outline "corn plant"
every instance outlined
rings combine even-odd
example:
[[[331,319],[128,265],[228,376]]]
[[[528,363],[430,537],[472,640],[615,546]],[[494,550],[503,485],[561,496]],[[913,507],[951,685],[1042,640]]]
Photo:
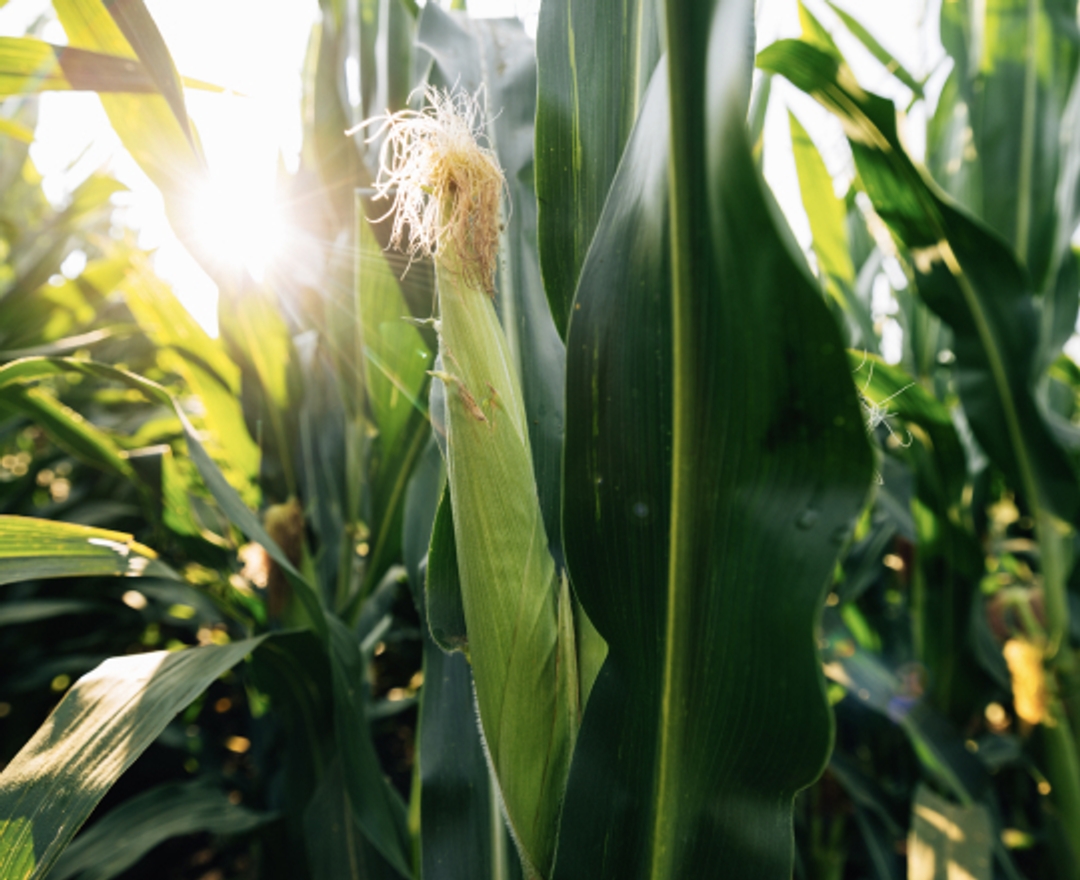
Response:
[[[929,166],[965,207],[946,197],[902,149],[891,104],[857,88],[830,33],[802,7],[804,38],[767,47],[756,64],[817,97],[845,122],[863,197],[839,201],[809,135],[792,119],[796,167],[811,221],[816,278],[796,251],[759,172],[749,129],[754,10],[747,1],[543,3],[535,46],[514,21],[476,21],[433,4],[328,0],[310,52],[304,161],[289,191],[305,214],[307,264],[254,283],[209,264],[221,287],[221,342],[206,338],[132,252],[98,283],[118,292],[140,360],[106,347],[68,358],[99,320],[65,301],[51,308],[67,318],[27,325],[0,367],[0,403],[79,464],[130,484],[153,527],[134,535],[52,520],[50,507],[3,518],[0,576],[29,597],[98,577],[98,602],[178,596],[198,613],[199,637],[176,628],[175,653],[127,651],[79,679],[0,775],[0,877],[117,876],[170,834],[215,827],[249,839],[257,876],[466,878],[900,876],[896,843],[907,835],[909,871],[952,861],[975,876],[1076,876],[1080,780],[1072,635],[1075,367],[1059,353],[1075,319],[1075,49],[1061,9],[1025,3],[1026,39],[980,24],[1008,11],[943,4],[943,34],[956,63],[931,128]],[[184,194],[204,171],[177,70],[142,2],[55,1],[73,48],[55,52],[29,40],[0,48],[12,67],[31,50],[50,75],[11,82],[18,89],[98,89],[118,135],[162,191],[177,233],[190,239]],[[120,799],[107,794],[144,750],[210,714],[203,696],[223,687],[252,709],[241,730],[252,754],[242,786],[234,760]],[[886,254],[907,272],[902,365],[883,363],[868,292]],[[923,86],[843,10],[838,19],[923,100]],[[1003,135],[997,98],[1021,83],[1024,125]],[[416,738],[403,774],[388,766],[385,731]],[[962,853],[931,829],[952,821],[973,843]],[[344,86],[348,64],[362,71],[359,101]],[[111,414],[121,397],[139,406],[122,422]],[[1016,159],[1015,189],[992,183]],[[39,303],[41,278],[17,296]],[[866,427],[883,443],[875,466]],[[391,659],[402,684],[385,684]]]

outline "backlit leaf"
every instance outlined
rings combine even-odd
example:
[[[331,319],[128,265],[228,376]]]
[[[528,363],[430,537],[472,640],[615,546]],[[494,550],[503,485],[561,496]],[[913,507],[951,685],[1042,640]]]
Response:
[[[35,735],[0,773],[0,875],[7,880],[30,880],[44,876],[104,794],[175,716],[223,672],[229,669],[258,645],[262,637],[226,645],[196,648],[173,653],[157,652],[110,659],[77,681]]]

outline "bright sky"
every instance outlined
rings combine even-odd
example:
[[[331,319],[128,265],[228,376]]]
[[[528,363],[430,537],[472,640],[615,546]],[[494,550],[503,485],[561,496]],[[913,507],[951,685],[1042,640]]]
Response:
[[[300,71],[311,26],[318,16],[318,0],[146,0],[181,73],[241,92],[245,97],[188,91],[189,110],[201,136],[219,192],[207,200],[207,235],[246,255],[249,266],[258,272],[261,255],[256,243],[273,238],[273,187],[279,154],[290,169],[295,168],[300,147]],[[172,283],[179,298],[204,326],[216,333],[216,287],[174,237],[164,217],[160,195],[120,147],[95,96],[87,94],[50,94],[43,97],[37,138],[30,154],[43,175],[47,195],[57,202],[92,171],[105,167],[133,190],[119,197],[128,224],[140,230],[140,245],[155,249],[157,272]],[[765,173],[802,246],[809,246],[809,227],[800,201],[788,136],[786,109],[790,107],[813,136],[838,182],[846,187],[851,164],[840,128],[825,110],[784,82],[775,82],[767,121]],[[934,68],[942,55],[936,39],[937,0],[841,0],[917,78]],[[809,6],[837,39],[864,86],[907,103],[909,95],[841,26],[822,0],[807,0]],[[758,0],[759,48],[779,38],[799,35],[796,0]],[[22,35],[35,19],[50,12],[49,0],[10,0],[0,11],[0,35]],[[519,15],[534,34],[539,0],[468,0],[473,15]],[[926,120],[918,113],[908,121],[908,138],[918,156]],[[42,35],[51,42],[66,42],[61,26],[52,21]],[[254,205],[250,214],[235,213],[228,205]],[[74,275],[82,269],[77,257],[64,271]]]

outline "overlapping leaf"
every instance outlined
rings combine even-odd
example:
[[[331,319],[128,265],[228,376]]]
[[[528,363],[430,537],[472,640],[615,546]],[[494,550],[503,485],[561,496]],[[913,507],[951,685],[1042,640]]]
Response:
[[[158,91],[158,86],[148,70],[138,61],[127,57],[68,46],[58,46],[30,37],[0,37],[0,95],[29,94],[49,90],[76,90],[101,92],[152,93]],[[183,80],[185,86],[217,91],[221,88],[194,80]],[[5,127],[10,135],[23,136],[9,122]]]
[[[224,646],[211,646],[173,653],[158,652],[111,659],[78,680],[35,735],[0,775],[0,876],[16,880],[43,877],[106,791],[150,744],[176,714],[198,696],[219,675],[237,663],[260,643],[261,637]]]
[[[542,5],[537,36],[539,79],[537,97],[535,162],[539,207],[538,234],[544,285],[558,332],[565,338],[578,278],[623,151],[660,53],[660,4],[654,0],[599,0],[587,3],[549,0]]]
[[[56,880],[77,876],[82,880],[109,880],[136,864],[140,858],[168,838],[205,831],[215,834],[237,834],[248,831],[273,818],[273,814],[261,813],[231,802],[225,792],[212,788],[201,780],[191,782],[162,784],[130,799],[111,811],[64,851],[51,875]]]
[[[134,541],[131,535],[84,526],[28,517],[0,515],[0,584],[43,578],[96,575],[105,576],[142,576],[175,577],[174,573],[158,559],[154,551]]]
[[[167,85],[169,94],[128,95],[106,94],[101,96],[102,103],[117,134],[134,159],[165,196],[167,210],[182,237],[188,229],[189,221],[183,212],[189,194],[202,178],[205,168],[198,138],[188,121],[175,87],[175,70],[158,34],[155,40],[150,31],[156,31],[140,0],[126,0],[122,5],[129,15],[124,19],[131,35],[142,34],[134,48],[102,0],[56,0],[55,9],[71,46],[141,61],[157,88]]]
[[[870,480],[870,461],[839,336],[820,295],[784,243],[754,167],[744,129],[750,4],[725,0],[717,4],[668,3],[668,59],[654,79],[616,177],[580,278],[569,335],[564,527],[568,565],[584,607],[611,650],[590,697],[572,766],[560,832],[556,878],[681,877],[715,865],[734,876],[789,877],[792,869],[791,804],[794,793],[821,772],[831,733],[813,646],[813,624],[828,575]]]

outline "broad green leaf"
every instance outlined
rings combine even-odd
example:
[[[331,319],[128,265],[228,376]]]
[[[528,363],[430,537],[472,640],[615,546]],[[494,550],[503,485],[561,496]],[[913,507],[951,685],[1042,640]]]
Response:
[[[183,96],[181,79],[160,33],[144,4],[143,0],[110,0],[105,6],[126,40],[144,66],[159,93],[164,97],[195,152],[198,152],[188,118]]]
[[[245,427],[238,397],[240,390],[239,371],[208,338],[205,359],[183,349],[170,349],[165,336],[159,343],[159,365],[179,374],[187,388],[202,400],[205,410],[202,419],[212,431],[214,444],[225,450],[228,464],[252,479],[257,475],[260,455],[258,448]],[[140,323],[144,320],[139,307],[132,310],[140,315]],[[231,368],[223,374],[221,368],[226,365]],[[157,335],[149,332],[152,339]]]
[[[806,7],[805,3],[799,0],[798,5],[798,13],[802,34],[802,39],[810,44],[815,45],[827,52],[839,54],[839,50],[829,31],[823,26],[818,18]]]
[[[131,267],[116,285],[123,295],[141,330],[159,347],[170,347],[212,372],[213,376],[234,396],[240,391],[240,377],[238,368],[226,355],[218,341],[210,337],[178,300],[169,285],[156,275],[146,261],[139,254],[132,254]]]
[[[818,268],[824,279],[833,279],[832,286],[835,290],[837,280],[849,288],[855,284],[855,272],[847,240],[845,203],[835,194],[832,179],[814,143],[795,115],[789,112],[789,119],[793,151],[802,200],[810,223],[813,250],[817,258]]]
[[[340,620],[327,614],[328,642],[334,698],[334,725],[341,756],[344,789],[352,806],[353,815],[369,841],[387,862],[405,879],[413,876],[409,866],[410,845],[404,804],[383,776],[366,719],[361,689],[364,685],[366,669],[356,638]]]
[[[118,136],[137,163],[164,195],[170,218],[182,238],[190,228],[190,221],[185,212],[189,195],[204,177],[205,166],[198,140],[193,128],[179,121],[168,99],[160,94],[136,95],[100,95],[104,108]],[[71,46],[131,59],[139,57],[101,0],[56,0],[54,7]],[[151,77],[156,80],[161,78],[160,59],[152,59],[156,74]]]
[[[0,519],[0,584],[43,578],[86,576],[154,576],[172,578],[177,576],[159,560],[153,550],[134,541],[131,535],[84,526],[20,516],[2,515]]]
[[[262,449],[272,449],[283,472],[286,495],[296,495],[298,485],[291,452],[295,426],[293,411],[295,391],[290,378],[295,368],[295,352],[289,332],[274,291],[247,278],[232,285],[222,285],[219,306],[219,320],[226,351],[241,368],[246,389],[257,401],[260,419],[265,425]]]
[[[497,792],[491,781],[473,707],[473,684],[468,662],[462,654],[446,654],[428,640],[425,646],[423,698],[419,720],[423,875],[444,880],[507,880],[521,876],[520,864],[502,817]]]
[[[47,277],[40,279],[43,286],[33,287],[32,272],[24,273],[15,287],[4,296],[5,324],[0,330],[0,338],[13,356],[28,356],[48,353],[34,350],[82,328],[79,319],[93,314],[98,298],[112,292],[124,277],[130,262],[130,255],[121,248],[118,253],[103,259],[91,260],[77,279],[66,280],[57,287],[47,284]],[[18,351],[25,346],[30,351]]]
[[[25,389],[18,386],[9,386],[0,393],[0,402],[27,417],[48,434],[58,445],[93,465],[120,475],[141,485],[124,452],[107,433],[58,400],[52,395],[40,388]]]
[[[70,614],[84,614],[108,610],[107,606],[84,600],[42,599],[38,600],[8,601],[0,603],[0,626],[18,625]]]
[[[981,178],[978,157],[973,140],[969,108],[961,96],[961,85],[965,77],[963,63],[953,67],[942,87],[933,115],[928,122],[926,158],[927,169],[935,181],[954,198],[974,212],[978,211],[981,205]]]
[[[812,635],[824,590],[871,480],[871,462],[839,333],[814,283],[788,248],[750,152],[745,128],[751,3],[724,0],[717,4],[667,3],[668,55],[654,77],[581,274],[568,340],[564,529],[568,567],[582,605],[610,648],[588,702],[572,765],[560,828],[555,878],[675,878],[710,870],[741,877],[790,878],[793,858],[791,811],[794,794],[820,774],[830,747],[831,726]]]
[[[541,7],[537,36],[538,83],[535,152],[536,186],[539,197],[538,237],[543,280],[557,330],[565,338],[578,278],[626,143],[660,52],[660,3],[654,0],[575,2],[568,0],[547,0]]]
[[[122,55],[113,55],[70,46],[54,45],[32,37],[0,37],[0,95],[18,95],[57,90],[76,90],[102,92],[148,93],[158,91],[157,85],[143,64]],[[0,131],[29,143],[33,138],[33,131],[11,120],[3,120]],[[188,87],[221,92],[220,87],[199,81],[184,78],[183,84]]]
[[[202,411],[199,421],[206,428],[205,445],[231,482],[250,506],[256,506],[259,494],[254,482],[259,474],[261,451],[248,432],[240,400],[235,392],[220,381],[198,361],[168,348],[160,348],[156,360],[159,367],[182,378],[184,385],[200,402]]]
[[[30,37],[0,37],[0,94],[7,96],[33,93],[50,90],[83,90],[103,92],[152,92],[157,89],[143,66],[129,58],[71,47],[58,46]]]
[[[922,86],[908,70],[888,52],[861,23],[830,0],[826,0],[830,8],[840,19],[846,27],[881,64],[898,80],[910,89],[917,98],[925,98]]]
[[[449,489],[442,494],[430,533],[430,547],[424,587],[425,605],[425,616],[432,638],[441,649],[448,652],[467,651],[468,639],[458,566],[458,562]]]
[[[307,807],[303,820],[311,876],[313,880],[378,880],[398,877],[397,873],[379,854],[357,826],[346,789],[343,783],[340,762],[335,761],[330,767]]]
[[[170,448],[163,452],[160,460],[161,478],[160,488],[161,492],[162,521],[165,526],[180,535],[200,537],[218,546],[230,546],[230,542],[209,528],[196,513],[192,503],[192,493],[196,491],[197,472],[191,464],[175,455]],[[179,422],[175,422],[173,436],[182,430]]]
[[[9,315],[0,329],[5,346],[17,347],[54,338],[70,331],[75,317],[87,320],[90,316],[86,312],[64,315],[61,310],[48,307],[64,300],[93,300],[93,291],[80,290],[74,281],[54,289],[48,280],[60,271],[61,263],[69,251],[68,236],[85,236],[90,229],[105,227],[112,212],[111,196],[127,187],[105,174],[94,173],[77,187],[67,208],[49,218],[46,227],[37,233],[34,244],[15,263],[17,277],[4,294],[4,306]]]
[[[800,191],[810,225],[813,252],[816,258],[818,274],[823,286],[848,329],[850,344],[876,348],[877,340],[871,311],[858,296],[855,290],[857,281],[848,238],[847,211],[844,200],[836,196],[832,179],[817,148],[808,133],[795,116],[789,112],[792,148]]]
[[[431,362],[431,353],[415,327],[404,320],[408,313],[398,282],[364,215],[365,204],[358,201],[358,240],[357,297],[364,358],[365,387],[381,442],[388,452],[397,446],[413,410],[424,408],[422,391]]]
[[[367,218],[373,207],[357,198],[358,252],[355,307],[360,318],[356,325],[364,364],[357,365],[378,433],[372,456],[373,468],[369,476],[369,518],[375,528],[363,586],[357,600],[374,587],[399,556],[405,491],[411,471],[427,440],[428,430],[426,407],[427,371],[432,365],[432,353],[417,328],[406,320],[409,313],[398,274],[406,266],[397,264],[396,255],[383,254]],[[431,301],[426,305],[430,316]]]
[[[242,289],[229,291],[231,299],[222,316],[223,333],[226,329],[254,371],[269,405],[280,410],[286,410],[290,407],[289,368],[291,360],[291,347],[287,325],[270,290],[248,284]]]
[[[76,682],[39,730],[0,774],[0,875],[9,880],[28,880],[44,876],[104,794],[175,716],[222,674],[255,648],[263,637],[221,646],[209,646],[171,653],[159,652],[109,659]]]
[[[56,880],[78,876],[79,880],[109,880],[123,873],[157,845],[173,837],[207,831],[217,835],[242,834],[273,818],[273,814],[256,812],[246,807],[233,804],[225,793],[199,781],[165,783],[129,799],[111,811],[78,838],[64,851],[49,876]]]

